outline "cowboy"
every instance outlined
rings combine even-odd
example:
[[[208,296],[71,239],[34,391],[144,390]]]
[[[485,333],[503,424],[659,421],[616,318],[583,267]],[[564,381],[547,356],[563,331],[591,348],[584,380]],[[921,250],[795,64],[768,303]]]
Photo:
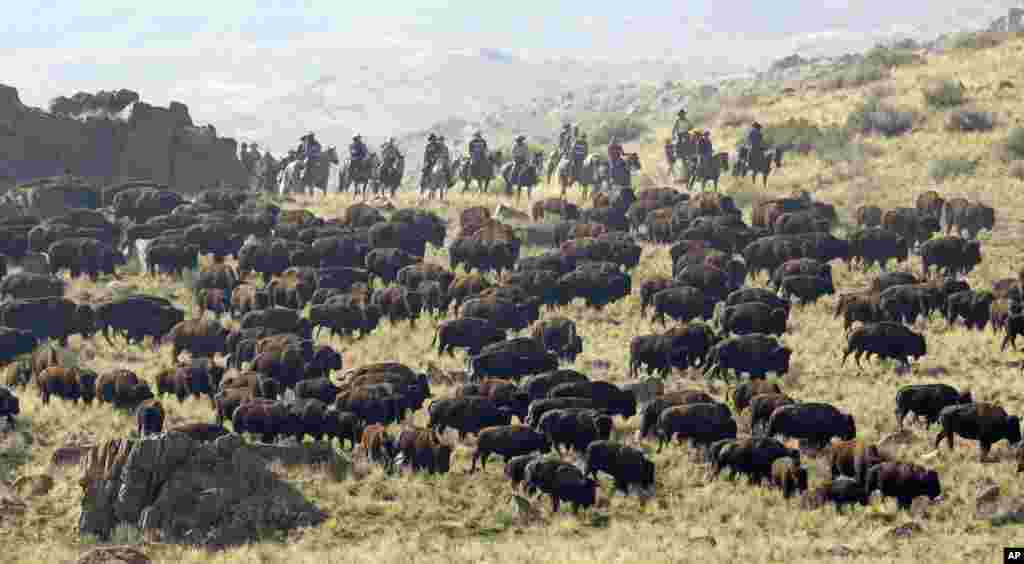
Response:
[[[587,139],[585,132],[577,138],[572,150],[572,173],[574,177],[578,175],[582,167],[584,161],[589,151]]]
[[[352,142],[349,146],[350,157],[353,162],[360,162],[367,158],[368,150],[366,146],[362,140],[361,135],[357,134],[352,138]]]
[[[526,165],[530,158],[530,153],[528,145],[525,143],[526,137],[522,135],[518,135],[515,140],[515,143],[512,149],[512,153],[514,164],[513,173],[513,177],[518,179],[522,167]]]
[[[763,155],[763,138],[762,125],[754,120],[746,138],[749,152],[747,162],[751,164],[760,162]]]
[[[687,134],[692,128],[692,123],[688,120],[685,108],[679,110],[672,132],[673,139],[682,141],[682,136]]]
[[[301,149],[301,153],[307,162],[314,161],[320,158],[321,154],[321,145],[315,138],[314,133],[311,132],[301,138],[302,144],[300,145]]]
[[[485,159],[487,154],[488,149],[486,141],[484,140],[480,131],[476,131],[468,145],[469,153],[473,163],[479,162]]]
[[[427,176],[436,159],[438,148],[437,136],[431,132],[428,136],[424,152],[423,165],[421,173],[424,180]]]
[[[607,151],[609,161],[614,165],[619,161],[620,161],[623,155],[623,148],[615,136],[610,140]]]
[[[710,136],[710,130],[705,130],[698,139],[697,145],[698,153],[701,158],[710,158],[713,153],[713,148]]]
[[[394,137],[389,137],[381,146],[381,153],[385,161],[390,161],[400,158],[401,154],[396,144]]]
[[[564,123],[562,129],[559,134],[559,153],[562,155],[569,154],[572,146],[571,140],[572,132],[571,125],[568,123]]]
[[[450,155],[449,150],[445,142],[445,137],[441,135],[436,138],[435,161],[440,160],[444,163],[444,171],[446,178],[446,182],[450,182]]]

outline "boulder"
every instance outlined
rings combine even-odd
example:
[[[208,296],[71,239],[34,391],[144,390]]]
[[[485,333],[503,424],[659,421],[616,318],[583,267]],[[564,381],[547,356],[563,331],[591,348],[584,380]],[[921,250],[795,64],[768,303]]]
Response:
[[[15,202],[23,208],[26,214],[33,215],[44,219],[65,214],[70,209],[97,209],[101,206],[100,189],[85,178],[69,175],[40,178],[20,184],[8,192],[7,198]]]
[[[117,524],[127,523],[164,541],[216,547],[250,542],[266,530],[286,530],[320,524],[327,516],[291,486],[277,478],[267,467],[268,461],[261,453],[297,461],[303,457],[283,454],[283,450],[268,450],[245,443],[237,434],[226,435],[211,443],[200,443],[174,431],[137,439],[115,439],[93,449],[81,463],[82,475],[79,483],[83,489],[78,533],[95,535],[106,540]],[[322,460],[311,455],[304,460]],[[280,448],[304,449],[300,446]]]

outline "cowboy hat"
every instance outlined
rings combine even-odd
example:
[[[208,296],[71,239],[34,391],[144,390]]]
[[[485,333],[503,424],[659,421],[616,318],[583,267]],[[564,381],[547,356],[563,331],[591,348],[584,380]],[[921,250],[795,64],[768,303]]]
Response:
[[[527,138],[523,135],[520,135],[516,137],[516,141],[523,141]]]
[[[762,127],[761,124],[755,121],[756,122],[753,122],[752,126],[759,129]]]
[[[677,115],[685,115],[687,111],[686,110],[685,108],[681,108],[678,112]]]

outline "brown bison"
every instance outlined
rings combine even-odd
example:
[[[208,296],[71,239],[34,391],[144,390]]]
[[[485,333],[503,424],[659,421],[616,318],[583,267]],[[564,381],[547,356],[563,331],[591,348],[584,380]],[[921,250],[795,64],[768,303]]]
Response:
[[[140,437],[144,437],[150,434],[156,434],[162,432],[165,414],[162,404],[157,400],[150,399],[143,402],[136,408],[137,428]]]
[[[945,437],[949,448],[953,449],[954,434],[969,440],[976,440],[980,443],[981,461],[985,461],[993,443],[1006,439],[1011,446],[1021,442],[1020,416],[1011,416],[1001,407],[991,403],[981,402],[976,403],[953,405],[943,408],[939,414],[939,421],[942,426],[942,430],[937,437],[935,443],[936,449]]]
[[[97,377],[96,373],[90,370],[86,370],[56,366],[52,366],[39,373],[36,377],[36,382],[43,404],[48,404],[52,394],[66,400],[76,402],[81,399],[87,404],[92,402],[96,395],[96,383]]]
[[[865,486],[866,496],[877,490],[881,492],[883,497],[896,497],[899,509],[910,510],[913,499],[919,496],[926,496],[933,500],[941,496],[941,485],[937,472],[912,463],[890,462],[884,462],[871,467],[868,471]]]
[[[404,428],[399,435],[398,444],[398,451],[404,456],[406,463],[410,465],[414,471],[425,470],[431,474],[438,473],[442,474],[449,472],[452,447],[441,442],[435,433],[429,429],[409,428]]]
[[[377,423],[368,426],[363,429],[360,443],[366,455],[371,462],[387,464],[391,462],[398,453],[398,446],[393,437],[390,436],[385,426],[381,424]]]
[[[832,479],[836,478],[841,475],[852,477],[861,483],[866,483],[867,473],[872,466],[888,461],[888,457],[883,454],[875,444],[869,443],[862,439],[835,442],[830,446],[829,460]]]
[[[799,463],[791,458],[785,457],[776,459],[772,464],[771,471],[771,483],[782,490],[785,498],[790,498],[793,493],[801,493],[806,491],[808,487],[808,476],[806,468],[801,467]]]
[[[475,472],[477,461],[481,462],[481,467],[485,469],[488,458],[493,454],[497,454],[503,457],[506,462],[513,457],[535,452],[547,453],[551,451],[552,445],[544,434],[524,425],[505,425],[486,428],[480,431],[478,435],[477,447],[472,458],[471,472]]]

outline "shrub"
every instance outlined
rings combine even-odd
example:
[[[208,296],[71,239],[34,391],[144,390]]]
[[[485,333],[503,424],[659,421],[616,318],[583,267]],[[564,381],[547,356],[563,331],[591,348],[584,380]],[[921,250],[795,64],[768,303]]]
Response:
[[[821,139],[815,143],[815,148],[818,158],[830,165],[834,165],[842,163],[852,163],[864,161],[869,157],[863,144],[854,142],[848,130],[836,127],[824,129]]]
[[[913,112],[894,108],[884,104],[876,98],[870,98],[858,106],[848,116],[846,126],[850,131],[865,134],[877,133],[889,137],[897,136],[907,132],[912,128],[917,117]]]
[[[1024,128],[1020,127],[1015,127],[1010,133],[1007,139],[1005,147],[1008,154],[1011,160],[1015,160],[1024,159]]]
[[[927,86],[922,89],[923,96],[927,105],[933,108],[946,108],[958,106],[965,102],[964,89],[960,82],[946,79],[936,82]]]
[[[913,47],[888,47],[879,45],[873,48],[865,54],[865,63],[879,65],[884,67],[901,66],[923,62],[923,58],[912,51]]]
[[[650,131],[650,127],[646,123],[631,117],[624,117],[620,118],[612,118],[598,125],[588,136],[592,145],[607,145],[613,137],[617,138],[620,143],[636,140]]]
[[[953,48],[969,50],[981,49],[995,47],[1003,41],[999,34],[991,32],[963,32],[955,36],[953,40]]]
[[[873,63],[861,62],[849,68],[838,70],[825,80],[824,87],[828,89],[839,89],[856,87],[886,78],[887,73],[883,66],[877,63]]]
[[[950,114],[945,128],[950,131],[972,132],[981,131],[989,131],[993,129],[995,125],[995,117],[992,113],[981,111],[964,109],[956,111]]]
[[[948,179],[961,176],[969,176],[973,175],[980,161],[961,158],[944,158],[932,161],[929,166],[928,175],[935,181],[940,183]]]
[[[1016,179],[1020,181],[1024,181],[1024,161],[1020,160],[1016,160],[1011,163],[1009,169],[1009,173],[1010,177]]]

